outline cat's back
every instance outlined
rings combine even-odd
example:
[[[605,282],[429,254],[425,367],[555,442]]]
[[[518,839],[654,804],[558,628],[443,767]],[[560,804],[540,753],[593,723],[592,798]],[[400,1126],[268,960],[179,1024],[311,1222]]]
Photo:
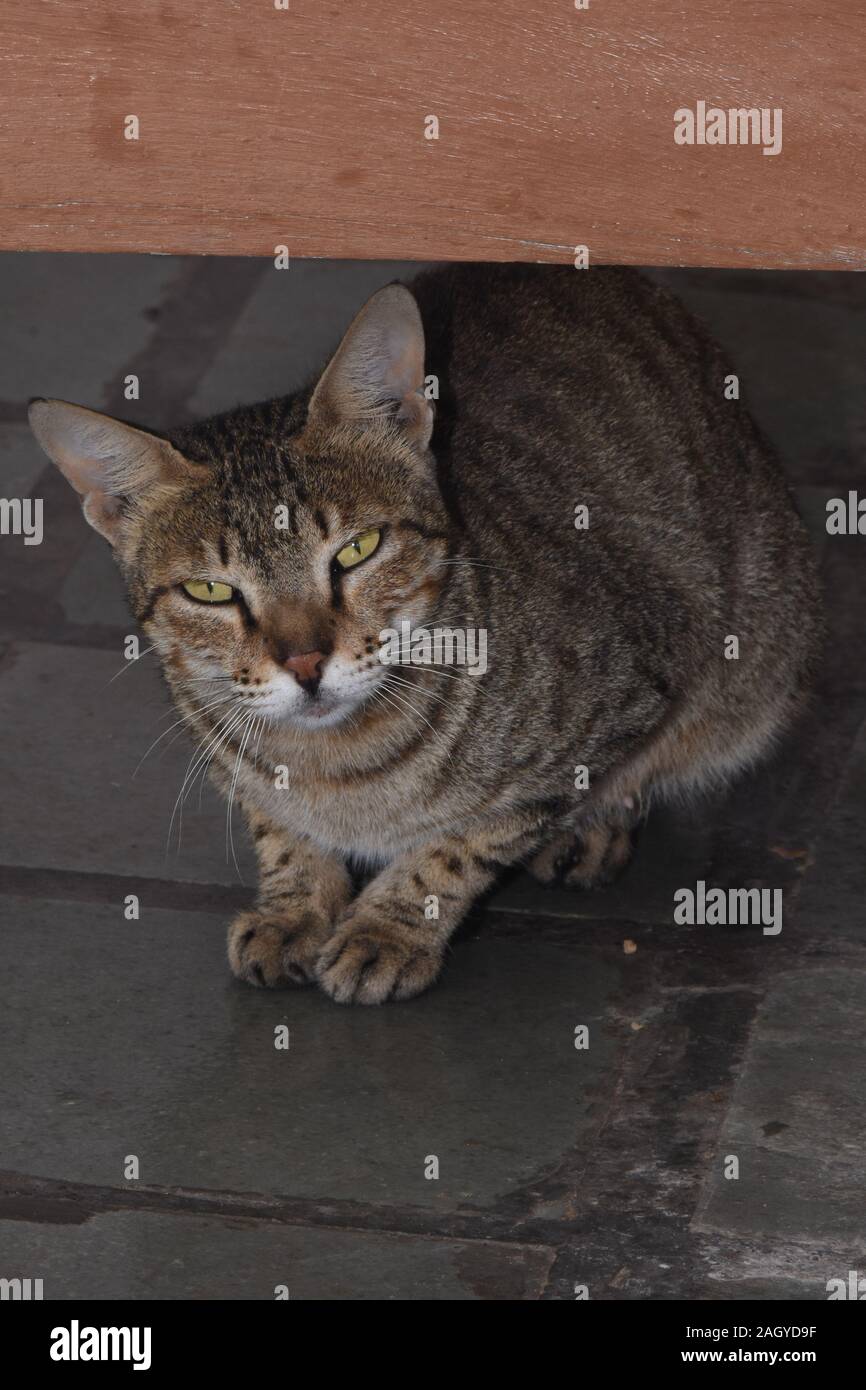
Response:
[[[449,491],[475,501],[489,514],[496,497],[522,502],[537,522],[560,529],[565,511],[582,502],[595,509],[596,522],[615,518],[620,535],[639,530],[650,545],[690,542],[693,555],[708,544],[725,553],[754,538],[799,536],[798,525],[776,457],[753,423],[744,400],[730,398],[731,366],[711,336],[673,295],[635,270],[619,268],[506,265],[458,265],[422,274],[412,284],[425,324],[427,372],[437,377],[440,396],[432,445]]]
[[[671,293],[630,268],[460,264],[421,274],[411,285],[421,308],[427,345],[427,371],[437,377],[441,400],[434,448],[448,449],[456,438],[470,450],[492,434],[499,448],[508,438],[523,461],[535,454],[557,461],[558,451],[572,444],[583,446],[583,457],[600,466],[615,456],[620,473],[631,464],[631,445],[645,465],[670,454],[671,444],[697,463],[695,445],[709,443],[708,423],[721,424],[727,439],[743,433],[736,411],[723,411],[727,365],[715,342]],[[754,433],[743,409],[747,437]]]
[[[421,275],[413,284],[425,324],[428,372],[439,378],[440,399],[433,442],[446,498],[452,498],[478,556],[498,562],[506,555],[520,603],[525,603],[526,585],[565,604],[592,596],[612,624],[631,634],[634,604],[654,595],[697,627],[711,615],[759,634],[769,651],[769,635],[776,626],[797,634],[792,646],[811,649],[817,627],[817,589],[810,547],[773,451],[751,420],[746,404],[726,390],[733,369],[704,327],[668,291],[630,268],[459,265]],[[585,507],[587,523],[579,544],[564,549],[577,507]]]

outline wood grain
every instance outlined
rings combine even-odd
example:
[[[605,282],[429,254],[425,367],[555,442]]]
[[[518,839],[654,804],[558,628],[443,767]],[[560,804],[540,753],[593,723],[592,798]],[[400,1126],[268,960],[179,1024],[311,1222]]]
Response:
[[[281,243],[296,257],[572,261],[574,246],[586,244],[592,261],[656,264],[863,268],[866,264],[863,72],[866,22],[863,0],[725,0],[593,0],[584,12],[570,0],[290,1],[286,12],[269,0],[39,0],[4,0],[0,15],[0,248],[268,255]],[[718,106],[783,108],[783,152],[767,158],[757,146],[677,146],[672,113],[699,100]],[[123,139],[123,119],[133,113],[141,122],[138,142]],[[423,138],[428,114],[440,120],[438,141]]]

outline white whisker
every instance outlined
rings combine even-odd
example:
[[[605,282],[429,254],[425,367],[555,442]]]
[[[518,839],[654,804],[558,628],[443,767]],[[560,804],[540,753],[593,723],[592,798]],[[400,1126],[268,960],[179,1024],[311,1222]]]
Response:
[[[450,702],[445,697],[435,692],[427,690],[417,682],[408,680],[402,677],[396,676],[391,670],[383,683],[386,688],[393,684],[405,687],[440,703],[447,706]]]
[[[247,717],[247,722],[240,741],[229,793],[227,813],[227,835],[226,854],[227,860],[230,848],[234,866],[239,878],[243,882],[234,848],[232,828],[232,816],[233,802],[240,769],[245,747],[249,737],[253,723],[256,717],[253,713]]]
[[[189,714],[184,714],[158,736],[149,747],[138,763],[130,780],[134,780],[143,763],[156,746],[175,729],[182,725],[189,725],[194,717],[200,715],[209,710],[232,701],[234,696],[221,698]]]
[[[173,825],[176,816],[180,810],[177,853],[180,853],[182,829],[182,809],[185,792],[189,783],[190,776],[194,774],[200,760],[212,746],[210,740],[212,735],[216,734],[216,741],[221,742],[224,734],[236,726],[244,716],[231,708],[226,714],[220,716],[214,729],[204,739],[201,746],[193,752],[171,815],[166,844],[166,854],[170,847]]]
[[[442,744],[445,749],[445,755],[448,761],[451,762],[451,756],[445,747],[444,741],[441,735],[423,713],[416,708],[405,696],[390,688],[388,694],[392,699],[397,701],[423,721],[430,729],[435,738]],[[380,686],[379,693],[385,695]]]
[[[106,683],[106,687],[120,677],[124,672],[137,664],[142,658],[155,650],[155,645],[152,646],[139,653],[138,657],[127,660],[124,666],[111,677]]]

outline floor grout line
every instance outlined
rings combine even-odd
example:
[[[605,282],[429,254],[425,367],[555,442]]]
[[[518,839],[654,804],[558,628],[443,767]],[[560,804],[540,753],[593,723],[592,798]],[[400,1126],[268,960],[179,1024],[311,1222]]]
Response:
[[[0,1220],[54,1226],[85,1224],[95,1216],[127,1211],[248,1221],[261,1224],[442,1240],[494,1243],[510,1247],[549,1248],[572,1236],[574,1226],[551,1217],[541,1220],[477,1209],[441,1213],[422,1207],[381,1205],[337,1198],[289,1198],[151,1185],[125,1189],[36,1177],[17,1172],[0,1171]]]

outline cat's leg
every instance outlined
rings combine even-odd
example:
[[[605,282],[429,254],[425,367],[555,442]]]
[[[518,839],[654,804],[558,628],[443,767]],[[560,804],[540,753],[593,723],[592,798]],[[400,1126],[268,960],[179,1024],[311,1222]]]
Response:
[[[489,887],[502,868],[522,858],[534,848],[544,831],[545,819],[535,811],[488,822],[472,830],[427,843],[388,865],[358,896],[340,920],[320,955],[317,973],[320,985],[335,1001],[373,1004],[412,997],[431,985],[440,972],[447,941],[477,897]]]
[[[241,913],[231,924],[228,934],[228,959],[234,975],[248,983],[260,986],[304,985],[315,979],[315,964],[334,923],[351,898],[352,882],[343,862],[322,852],[316,846],[253,811],[247,814],[259,861],[260,884],[255,908]]]

